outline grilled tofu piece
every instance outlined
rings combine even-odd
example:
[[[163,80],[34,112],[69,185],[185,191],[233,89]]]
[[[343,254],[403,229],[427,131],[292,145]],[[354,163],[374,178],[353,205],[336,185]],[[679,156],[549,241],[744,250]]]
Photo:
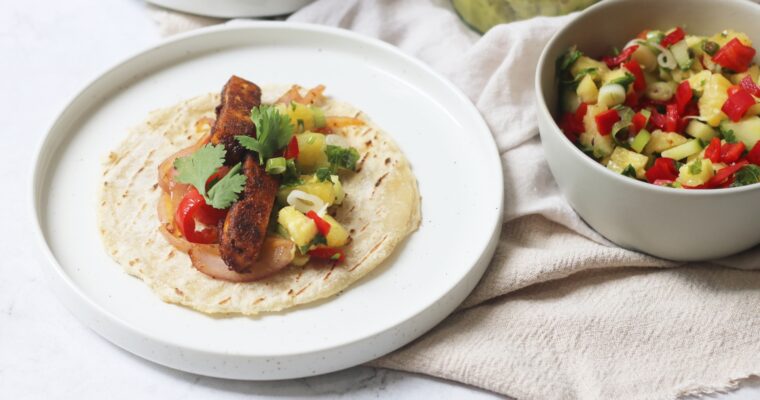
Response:
[[[250,270],[257,260],[266,236],[268,225],[279,183],[279,179],[266,173],[263,167],[259,164],[256,156],[248,154],[243,164],[243,170],[247,180],[246,185],[241,199],[232,205],[221,227],[221,234],[219,246],[221,257],[231,270],[238,272],[251,272]]]
[[[233,165],[241,161],[245,155],[245,150],[234,137],[240,135],[255,136],[255,126],[251,120],[250,115],[251,109],[260,105],[261,101],[261,89],[255,84],[239,77],[233,75],[223,87],[220,104],[216,109],[216,120],[211,131],[211,144],[217,144],[222,143],[226,150],[226,165]]]

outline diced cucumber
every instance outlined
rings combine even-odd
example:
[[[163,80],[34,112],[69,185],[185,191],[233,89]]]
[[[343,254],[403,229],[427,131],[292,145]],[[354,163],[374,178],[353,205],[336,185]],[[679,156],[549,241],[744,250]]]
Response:
[[[641,153],[649,141],[650,141],[651,135],[646,129],[642,129],[634,138],[631,143],[631,148],[638,153]]]
[[[752,149],[760,138],[760,117],[755,116],[747,118],[738,122],[733,122],[729,120],[726,120],[721,123],[720,128],[723,131],[731,130],[736,138],[744,143],[747,149]]]
[[[690,68],[692,62],[689,56],[688,46],[685,40],[681,40],[670,47],[670,50],[679,66],[683,71]]]
[[[669,158],[676,160],[680,160],[685,158],[691,155],[698,153],[702,150],[702,146],[699,139],[692,139],[683,144],[664,151],[661,154],[662,157]]]
[[[636,153],[621,147],[616,147],[614,151],[613,151],[607,164],[607,168],[618,173],[623,173],[628,166],[630,165],[634,170],[638,179],[643,179],[645,175],[645,167],[649,160],[647,156]]]
[[[692,119],[687,126],[685,130],[687,134],[695,138],[700,139],[705,142],[709,141],[718,134],[717,133],[716,130],[709,125],[695,119]]]

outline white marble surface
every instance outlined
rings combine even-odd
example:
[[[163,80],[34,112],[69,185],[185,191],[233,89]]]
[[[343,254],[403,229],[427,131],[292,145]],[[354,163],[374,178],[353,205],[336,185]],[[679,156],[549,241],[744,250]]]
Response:
[[[128,0],[0,1],[0,121],[2,140],[0,162],[0,180],[3,184],[0,199],[0,220],[6,224],[0,232],[0,338],[0,399],[98,398],[126,399],[161,398],[165,399],[307,398],[397,398],[482,399],[499,397],[494,394],[458,384],[417,375],[363,367],[358,367],[325,376],[281,382],[237,382],[197,376],[168,369],[140,359],[110,344],[80,324],[52,295],[42,277],[34,255],[36,250],[29,230],[28,195],[33,151],[55,114],[80,87],[108,66],[159,40],[158,30],[150,20],[141,1]],[[737,392],[709,397],[734,400],[760,398],[760,380],[752,380]]]

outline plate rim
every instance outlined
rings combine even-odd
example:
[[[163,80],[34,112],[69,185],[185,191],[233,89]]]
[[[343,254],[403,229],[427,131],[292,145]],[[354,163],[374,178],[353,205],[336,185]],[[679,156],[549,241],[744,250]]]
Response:
[[[98,71],[74,92],[52,116],[44,134],[39,138],[34,150],[30,175],[28,210],[32,222],[39,264],[57,297],[80,322],[111,343],[140,357],[168,367],[198,374],[227,378],[227,375],[219,375],[183,368],[129,347],[114,338],[115,334],[103,333],[107,328],[96,329],[95,324],[84,317],[85,313],[93,314],[105,322],[137,338],[147,339],[159,345],[203,356],[243,358],[269,358],[303,356],[333,351],[361,343],[392,331],[430,312],[440,300],[450,295],[476,273],[474,280],[447,310],[431,324],[427,324],[422,331],[383,351],[378,355],[356,363],[311,374],[267,379],[285,379],[322,374],[350,367],[389,353],[422,336],[454,311],[480,280],[493,256],[501,232],[504,201],[504,181],[500,154],[491,130],[477,108],[464,92],[445,77],[417,58],[386,42],[345,29],[315,24],[284,21],[247,21],[202,28],[172,36],[139,49]],[[144,331],[123,320],[103,307],[84,292],[70,277],[54,255],[43,231],[42,188],[43,179],[51,161],[50,157],[41,159],[53,138],[51,134],[73,105],[83,97],[105,76],[121,68],[143,54],[183,41],[224,31],[248,31],[262,29],[279,29],[332,34],[361,44],[377,47],[419,68],[426,74],[434,78],[463,103],[476,118],[479,126],[475,129],[491,149],[489,157],[483,157],[496,171],[496,182],[492,182],[499,196],[495,212],[497,217],[489,228],[492,236],[478,247],[478,255],[463,275],[454,280],[441,297],[406,318],[375,332],[328,347],[292,353],[262,354],[222,353],[168,341]],[[86,310],[74,310],[78,307],[86,307]],[[260,378],[242,378],[252,380]]]

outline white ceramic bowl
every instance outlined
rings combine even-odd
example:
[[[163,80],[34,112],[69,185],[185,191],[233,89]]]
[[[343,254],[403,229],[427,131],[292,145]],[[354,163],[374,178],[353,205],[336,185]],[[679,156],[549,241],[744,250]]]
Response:
[[[571,45],[576,45],[586,54],[602,56],[613,46],[622,46],[643,29],[664,29],[681,25],[688,33],[710,35],[728,28],[747,33],[753,40],[756,47],[760,42],[760,5],[744,0],[607,0],[589,8],[557,33],[547,45],[540,58],[535,82],[540,135],[550,168],[563,194],[580,216],[595,230],[618,245],[672,260],[704,260],[722,257],[750,248],[760,242],[760,184],[720,190],[681,190],[659,187],[614,173],[580,151],[561,132],[554,120],[558,109],[555,63],[556,58]]]

